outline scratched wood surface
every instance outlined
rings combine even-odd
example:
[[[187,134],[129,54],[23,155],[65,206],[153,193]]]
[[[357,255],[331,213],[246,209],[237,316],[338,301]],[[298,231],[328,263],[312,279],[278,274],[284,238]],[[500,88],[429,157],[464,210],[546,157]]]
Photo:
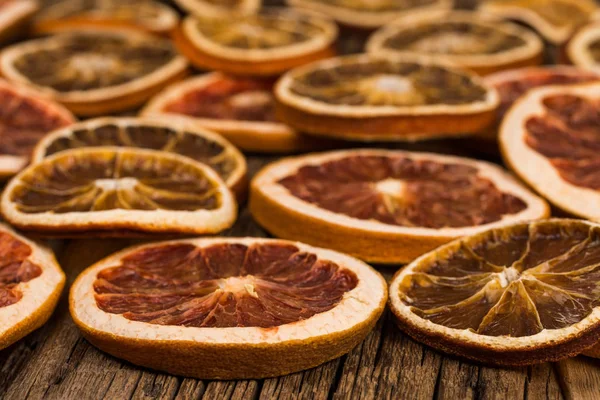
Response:
[[[45,326],[0,353],[0,399],[238,399],[489,399],[600,399],[600,360],[583,357],[518,369],[501,369],[487,367],[444,355],[414,341],[397,329],[386,312],[366,340],[346,355],[314,369],[274,379],[234,381],[206,381],[173,376],[137,367],[103,353],[92,346],[82,337],[69,316],[66,289],[55,313]],[[105,256],[132,243],[126,240],[92,240],[53,242],[59,261],[67,275],[67,288],[84,268]],[[237,224],[224,234],[230,236],[268,236],[254,221],[243,206]],[[464,141],[420,144],[412,148],[468,155]],[[361,37],[351,32],[345,32],[344,52],[360,50]],[[250,175],[275,158],[249,155]],[[379,268],[388,278],[395,269]]]

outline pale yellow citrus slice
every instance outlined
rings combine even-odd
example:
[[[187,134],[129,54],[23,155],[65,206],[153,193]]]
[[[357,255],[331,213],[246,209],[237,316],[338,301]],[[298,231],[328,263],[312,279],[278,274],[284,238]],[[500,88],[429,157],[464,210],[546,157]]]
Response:
[[[10,41],[17,37],[21,36],[26,31],[28,22],[38,9],[38,3],[34,0],[3,0],[0,5],[0,43],[5,43]]]
[[[565,55],[568,61],[576,66],[592,71],[596,73],[600,73],[600,23],[595,23],[586,26],[578,31],[574,35],[567,44],[565,48]]]
[[[201,17],[225,17],[236,18],[240,15],[256,13],[260,8],[263,0],[174,0],[176,4],[189,13]]]

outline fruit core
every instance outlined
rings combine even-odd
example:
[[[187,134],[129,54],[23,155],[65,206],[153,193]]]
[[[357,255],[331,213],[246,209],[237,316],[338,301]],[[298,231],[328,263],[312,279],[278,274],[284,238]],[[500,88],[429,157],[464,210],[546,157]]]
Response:
[[[0,309],[16,303],[22,298],[23,294],[20,287],[20,283],[25,283],[41,275],[42,271],[40,267],[28,260],[32,253],[31,247],[9,234],[4,232],[0,232]]]

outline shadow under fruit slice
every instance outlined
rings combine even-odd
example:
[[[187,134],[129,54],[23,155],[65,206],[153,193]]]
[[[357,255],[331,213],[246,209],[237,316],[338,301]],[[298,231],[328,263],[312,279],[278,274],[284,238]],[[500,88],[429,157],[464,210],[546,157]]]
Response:
[[[585,27],[576,32],[575,34],[566,45],[565,51],[565,55],[568,61],[576,66],[598,73],[600,73],[600,23],[596,22]]]
[[[54,310],[65,282],[65,276],[57,263],[51,250],[45,247],[18,235],[6,225],[0,223],[0,349],[3,349],[25,336],[45,323]]]
[[[486,87],[480,79],[473,74],[425,56],[402,55],[398,56],[354,55],[326,60],[292,70],[280,79],[275,88],[277,117],[299,131],[322,136],[366,141],[383,140],[401,140],[408,141],[459,136],[474,133],[486,128],[493,122],[495,109],[499,105],[496,91]]]
[[[186,18],[174,35],[174,41],[180,51],[198,68],[216,70],[235,75],[252,76],[274,76],[279,75],[290,69],[305,63],[330,57],[334,55],[333,45],[338,33],[335,23],[318,14],[281,8],[267,8],[256,14],[229,16],[214,18],[199,16]],[[231,18],[235,18],[236,22],[231,24]]]
[[[0,180],[10,177],[21,170],[28,162],[34,147],[41,138],[49,132],[73,123],[76,119],[67,109],[43,97],[39,94],[24,87],[11,84],[0,78]]]
[[[581,85],[548,87],[535,89],[529,92],[508,112],[500,129],[500,144],[505,162],[526,182],[538,192],[559,208],[573,214],[592,220],[600,220],[600,129],[600,82]]]
[[[124,111],[140,105],[163,87],[185,76],[187,72],[187,61],[179,55],[170,41],[132,30],[123,29],[119,30],[113,29],[88,28],[77,32],[66,33],[13,45],[0,53],[0,69],[5,78],[11,81],[26,84],[44,92],[77,114],[88,116]]]
[[[205,379],[255,379],[286,374],[314,367],[346,353],[363,340],[383,311],[387,297],[385,280],[369,266],[346,255],[293,242],[258,238],[210,238],[157,243],[128,249],[106,258],[84,271],[73,284],[70,295],[70,308],[73,319],[88,340],[102,350],[135,364],[175,374]]]
[[[225,17],[236,18],[240,15],[255,13],[261,6],[263,0],[173,0],[176,4],[189,13],[201,17]]]
[[[553,219],[513,225],[480,233],[445,245],[421,257],[397,273],[390,284],[390,305],[400,327],[415,339],[442,351],[489,364],[505,366],[520,366],[572,357],[596,343],[600,336],[600,225],[578,220]]]
[[[423,153],[379,150],[351,150],[309,155],[284,159],[265,167],[251,182],[249,207],[256,221],[277,237],[323,246],[347,253],[370,262],[385,263],[405,263],[453,239],[494,227],[503,226],[517,221],[544,218],[549,212],[547,204],[526,189],[501,168],[488,163],[462,158]]]
[[[236,148],[221,136],[186,122],[177,120],[133,118],[116,118],[106,117],[78,123],[67,128],[54,131],[42,139],[36,147],[33,157],[34,162],[39,162],[44,158],[63,151],[78,148],[112,146],[159,150],[184,156],[211,167],[235,194],[241,200],[246,196],[247,188],[247,165],[244,157]]]
[[[236,205],[232,194],[217,174],[209,167],[183,156],[167,152],[134,148],[97,147],[93,148],[80,148],[59,152],[25,169],[8,184],[2,196],[1,211],[6,220],[20,229],[45,235],[65,237],[86,235],[95,236],[137,236],[145,234],[200,234],[215,233],[232,226],[236,215]]]
[[[31,0],[4,0],[0,5],[0,43],[4,43],[13,39],[17,36],[20,36],[26,29],[26,25],[38,9],[37,1]]]

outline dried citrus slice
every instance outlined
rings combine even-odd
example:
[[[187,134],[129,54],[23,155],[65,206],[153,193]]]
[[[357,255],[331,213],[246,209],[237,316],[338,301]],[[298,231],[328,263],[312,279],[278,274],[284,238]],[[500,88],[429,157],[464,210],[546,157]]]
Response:
[[[500,130],[500,144],[505,162],[525,181],[537,191],[558,207],[570,213],[594,220],[600,220],[600,177],[598,173],[600,166],[600,130],[598,112],[600,105],[600,83],[590,83],[582,85],[546,87],[532,90],[527,94],[507,113]]]
[[[201,234],[218,232],[232,225],[236,215],[235,199],[215,171],[207,166],[180,155],[159,151],[133,148],[97,147],[67,150],[55,154],[27,168],[10,181],[2,195],[1,210],[7,221],[21,229],[51,236],[67,237],[82,232],[89,235],[106,236],[127,236],[144,234],[187,233]]]
[[[368,29],[374,29],[391,22],[399,18],[411,18],[417,15],[426,14],[438,11],[451,9],[453,5],[453,0],[379,0],[375,1],[371,0],[287,0],[288,4],[295,7],[317,11],[327,15],[335,19],[342,24],[359,28]]]
[[[157,243],[125,250],[99,262],[83,272],[72,286],[70,297],[70,308],[74,321],[92,344],[113,355],[139,365],[175,374],[207,379],[236,379],[259,378],[281,375],[313,367],[345,354],[364,339],[382,313],[387,297],[387,287],[382,277],[369,266],[346,255],[293,242],[254,238],[216,238]]]
[[[0,224],[0,350],[5,348],[41,326],[49,319],[57,303],[66,278],[57,263],[51,250],[45,247],[18,235],[4,224]]]
[[[37,1],[32,0],[3,0],[0,4],[0,44],[8,41],[19,35],[25,28],[30,19],[38,9]]]
[[[594,0],[485,0],[480,3],[479,10],[485,13],[508,19],[520,21],[534,28],[546,39],[555,44],[559,44],[565,42],[577,28],[587,22],[597,9],[597,5]]]
[[[88,29],[80,31],[58,35],[47,38],[33,40],[12,46],[0,53],[0,68],[3,75],[9,80],[29,85],[48,94],[74,112],[81,115],[95,115],[126,110],[138,106],[167,84],[179,79],[186,74],[187,62],[177,52],[169,41],[131,30],[121,30]]]
[[[270,7],[257,14],[237,16],[235,25],[231,23],[231,17],[211,18],[187,17],[174,35],[175,42],[181,52],[196,66],[200,68],[217,70],[232,74],[247,76],[251,75],[262,76],[278,75],[296,66],[329,57],[334,54],[333,45],[338,33],[336,25],[331,21],[317,14]]]
[[[557,360],[573,356],[595,343],[600,337],[600,225],[574,220],[547,220],[520,224],[491,230],[447,244],[421,257],[396,274],[390,284],[390,305],[400,327],[415,339],[440,350],[490,364],[509,366],[518,366]]]
[[[499,102],[496,91],[486,87],[479,78],[472,74],[425,56],[355,55],[326,60],[295,69],[283,76],[276,85],[277,116],[297,130],[313,134],[346,139],[373,140],[414,140],[462,135],[482,130],[493,122],[495,110]]]
[[[95,26],[101,26],[136,28],[149,32],[161,34],[168,33],[176,27],[179,19],[177,13],[167,5],[153,0],[129,0],[125,1],[115,0],[60,0],[42,9],[36,17],[33,27],[34,32],[40,34],[53,33]]]
[[[260,0],[173,0],[182,8],[192,14],[202,17],[237,17],[241,14],[251,14],[255,12],[261,7],[262,1]]]
[[[212,73],[188,79],[170,86],[151,100],[141,113],[145,116],[176,116],[188,118],[200,126],[218,132],[242,150],[266,153],[285,153],[319,147],[319,143],[312,138],[303,136],[277,120],[275,116],[274,97],[272,93],[272,82],[249,78],[237,78],[218,73]]]
[[[579,67],[591,70],[597,73],[600,73],[600,23],[593,23],[579,30],[566,45],[565,52],[566,57],[569,62]]]
[[[431,55],[445,59],[480,74],[487,74],[501,70],[541,64],[542,58],[543,44],[536,34],[515,24],[490,20],[477,13],[455,11],[432,14],[422,18],[403,19],[382,28],[371,36],[367,44],[367,52],[384,55],[394,55],[403,53]]]
[[[230,188],[240,197],[244,197],[246,190],[246,179],[247,169],[246,162],[242,154],[230,143],[219,135],[185,122],[162,119],[124,118],[113,118],[107,117],[82,122],[53,132],[42,139],[37,146],[33,155],[33,161],[38,162],[50,155],[73,148],[108,146],[141,148],[166,151],[182,155],[210,166]]]
[[[32,150],[41,137],[52,130],[66,126],[74,122],[75,118],[70,112],[60,105],[53,102],[26,88],[10,84],[0,78],[0,180],[10,177],[19,171],[28,163]]]
[[[353,255],[365,260],[380,263],[405,263],[455,238],[521,220],[543,218],[548,215],[548,205],[526,189],[501,168],[488,163],[462,158],[423,153],[379,150],[350,150],[309,155],[285,159],[267,166],[252,180],[249,207],[256,221],[277,237],[317,244]]]

